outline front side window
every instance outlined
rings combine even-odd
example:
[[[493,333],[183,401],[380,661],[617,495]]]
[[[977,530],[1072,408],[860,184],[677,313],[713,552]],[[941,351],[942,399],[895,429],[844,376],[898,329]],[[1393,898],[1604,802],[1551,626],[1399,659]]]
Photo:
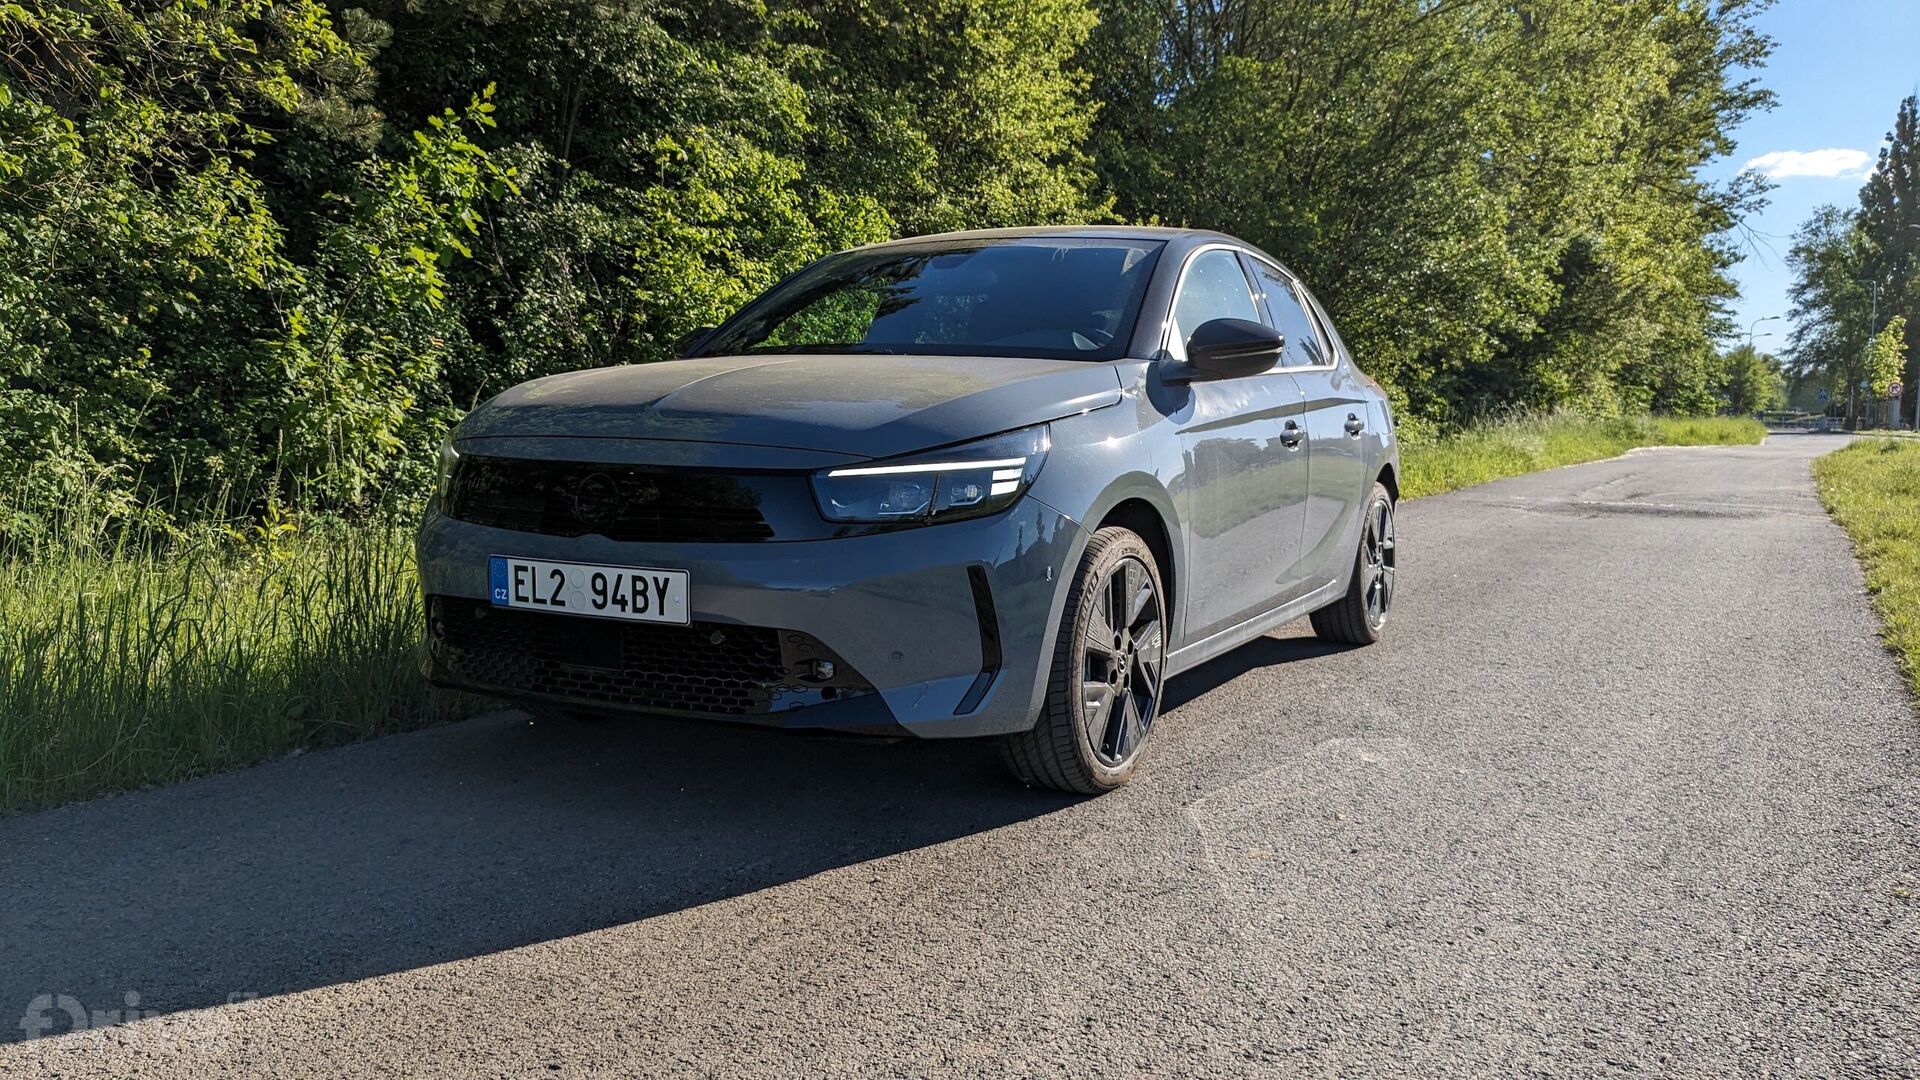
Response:
[[[1117,359],[1127,347],[1162,241],[1129,239],[1026,237],[1003,240],[971,240],[843,253],[824,258],[754,302],[705,342],[696,356],[779,353],[851,353],[1002,356],[1096,360]]]
[[[1194,256],[1187,265],[1174,307],[1168,349],[1177,360],[1186,360],[1185,344],[1197,328],[1205,322],[1222,318],[1234,318],[1262,322],[1236,253],[1227,249],[1211,249]]]
[[[1256,258],[1253,262],[1276,328],[1284,336],[1286,343],[1281,362],[1281,367],[1292,368],[1321,366],[1328,363],[1328,355],[1321,341],[1314,322],[1304,307],[1291,281],[1282,273]]]

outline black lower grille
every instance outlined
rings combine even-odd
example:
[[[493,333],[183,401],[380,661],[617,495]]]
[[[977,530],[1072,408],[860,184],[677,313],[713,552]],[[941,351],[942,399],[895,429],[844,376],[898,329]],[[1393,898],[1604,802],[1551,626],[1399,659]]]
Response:
[[[451,482],[447,510],[454,519],[518,531],[566,536],[596,533],[620,541],[695,542],[735,542],[773,539],[775,531],[762,506],[770,496],[783,505],[807,494],[805,477],[773,474],[731,475],[680,469],[467,455],[458,462]]]
[[[513,693],[650,711],[725,716],[751,716],[873,692],[873,688],[815,637],[790,630],[699,622],[684,626],[636,623],[497,608],[483,601],[435,596],[429,600],[429,623],[437,661],[454,682]]]

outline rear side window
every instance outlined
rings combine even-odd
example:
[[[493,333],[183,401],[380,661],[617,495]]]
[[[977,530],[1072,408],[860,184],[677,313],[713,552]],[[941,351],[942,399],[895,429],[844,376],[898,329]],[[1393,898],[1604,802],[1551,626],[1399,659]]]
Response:
[[[1286,344],[1281,363],[1281,367],[1292,368],[1321,366],[1329,363],[1330,355],[1320,337],[1314,321],[1305,309],[1291,281],[1275,269],[1255,258],[1253,262],[1274,326],[1285,336]]]
[[[1234,252],[1227,249],[1211,249],[1194,256],[1187,265],[1173,313],[1169,350],[1176,359],[1185,360],[1185,342],[1201,324],[1215,319],[1234,318],[1257,322],[1261,320],[1246,277]]]

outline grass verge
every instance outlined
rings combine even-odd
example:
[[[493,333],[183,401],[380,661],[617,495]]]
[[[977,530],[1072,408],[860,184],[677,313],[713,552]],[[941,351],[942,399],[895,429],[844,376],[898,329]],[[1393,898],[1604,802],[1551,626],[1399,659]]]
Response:
[[[1481,422],[1449,435],[1431,440],[1408,441],[1402,448],[1401,492],[1405,499],[1437,494],[1529,472],[1612,457],[1637,447],[1757,444],[1767,435],[1760,422],[1744,417],[1689,418],[1636,416],[1599,419],[1557,412]]]
[[[1864,567],[1868,589],[1884,622],[1884,637],[1915,693],[1920,695],[1920,441],[1876,439],[1859,441],[1815,461],[1813,469],[1819,494],[1827,509],[1851,537]]]
[[[103,547],[68,541],[0,558],[0,808],[2,812],[184,778],[304,748],[324,746],[432,722],[472,703],[429,690],[418,672],[417,651],[422,621],[409,530],[396,527],[339,527],[269,543],[236,544],[217,535],[156,545],[122,541]]]

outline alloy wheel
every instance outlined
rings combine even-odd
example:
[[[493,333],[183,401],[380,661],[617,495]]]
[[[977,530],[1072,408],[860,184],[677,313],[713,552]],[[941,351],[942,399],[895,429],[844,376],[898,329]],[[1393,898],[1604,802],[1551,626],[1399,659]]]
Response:
[[[1376,499],[1369,514],[1363,539],[1363,556],[1366,584],[1364,593],[1368,623],[1376,630],[1383,626],[1391,606],[1395,581],[1395,543],[1392,504],[1384,499]]]
[[[1165,649],[1162,605],[1152,575],[1140,560],[1131,556],[1119,560],[1108,572],[1089,612],[1083,636],[1082,698],[1086,737],[1096,759],[1109,768],[1118,767],[1138,752],[1156,717],[1160,701]]]

